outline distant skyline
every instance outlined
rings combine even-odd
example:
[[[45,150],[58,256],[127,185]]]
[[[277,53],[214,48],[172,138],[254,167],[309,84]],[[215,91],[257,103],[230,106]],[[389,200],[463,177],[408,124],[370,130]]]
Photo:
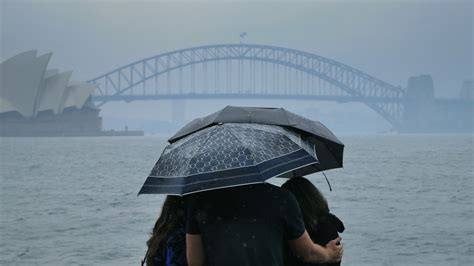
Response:
[[[473,1],[290,1],[61,1],[50,1],[2,0],[0,5],[1,23],[1,61],[26,50],[37,49],[39,53],[54,52],[49,65],[62,71],[73,70],[72,80],[87,80],[134,61],[173,50],[201,45],[240,42],[240,32],[247,32],[243,42],[280,46],[311,52],[343,63],[363,71],[392,85],[405,87],[410,76],[428,74],[433,77],[436,97],[458,97],[462,82],[473,77]],[[321,102],[296,104],[291,101],[264,101],[260,100],[242,101],[230,99],[219,101],[211,101],[203,107],[199,101],[186,101],[188,113],[184,119],[189,120],[199,114],[205,115],[228,104],[271,106],[283,106],[295,111],[321,114],[321,119],[340,127],[340,117],[346,117],[358,113],[368,121],[374,122],[374,131],[383,131],[389,128],[389,124],[363,104],[341,104]],[[156,102],[108,103],[101,112],[105,127],[120,127],[127,121],[142,128],[150,126],[151,121],[166,121],[172,118],[170,101],[154,101]],[[188,110],[200,109],[197,113]]]
[[[73,79],[89,79],[135,60],[176,49],[206,44],[239,42],[241,32],[248,32],[244,42],[276,45],[308,51],[336,60],[362,70],[393,85],[405,87],[409,75],[431,74],[435,82],[436,94],[440,96],[456,97],[462,81],[473,77],[473,1],[384,1],[286,2],[264,1],[255,2],[245,1],[180,1],[176,2],[136,1],[20,1],[3,0],[1,5],[2,61],[25,50],[37,49],[41,52],[53,52],[51,64],[62,69],[74,71]]]

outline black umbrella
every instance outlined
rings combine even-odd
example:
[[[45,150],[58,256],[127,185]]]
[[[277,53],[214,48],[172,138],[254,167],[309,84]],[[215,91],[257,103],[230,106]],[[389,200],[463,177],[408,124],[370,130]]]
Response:
[[[288,111],[282,108],[241,107],[240,107],[228,106],[206,117],[196,119],[187,124],[168,140],[170,144],[188,135],[207,127],[221,123],[252,123],[284,126],[298,131],[303,136],[307,138],[318,147],[318,157],[320,161],[317,169],[313,169],[313,172],[343,167],[343,154],[344,144],[327,128],[322,123],[305,118]]]
[[[290,177],[303,175],[321,170],[319,156],[320,142],[311,142],[316,138],[304,135],[297,131],[284,127],[271,125],[240,123],[220,123],[182,137],[166,147],[138,194],[170,194],[183,195],[206,190],[265,182],[267,179],[278,176]]]

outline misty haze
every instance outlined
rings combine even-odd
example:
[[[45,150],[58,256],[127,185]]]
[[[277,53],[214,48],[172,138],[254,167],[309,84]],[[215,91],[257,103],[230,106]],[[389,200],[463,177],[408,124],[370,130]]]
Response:
[[[105,265],[137,265],[147,251],[147,241],[165,199],[164,195],[136,195],[163,151],[174,144],[169,139],[186,125],[200,123],[202,118],[230,106],[281,108],[304,118],[320,122],[344,144],[344,165],[311,172],[307,177],[325,196],[331,209],[345,224],[343,265],[468,265],[474,263],[474,181],[474,80],[473,61],[474,7],[472,1],[355,1],[349,0],[327,1],[109,1],[1,0],[0,115],[0,265],[10,265],[34,263],[56,265],[76,264]],[[272,178],[267,182],[279,186],[285,182],[281,178]],[[249,112],[247,120],[256,122]],[[318,160],[316,145],[313,156]]]

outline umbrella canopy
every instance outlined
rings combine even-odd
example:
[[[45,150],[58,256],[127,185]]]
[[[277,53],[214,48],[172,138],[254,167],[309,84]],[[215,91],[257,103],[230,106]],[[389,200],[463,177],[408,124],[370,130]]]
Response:
[[[139,194],[166,194],[183,195],[206,190],[265,182],[267,179],[278,176],[288,177],[304,175],[320,170],[319,150],[318,143],[312,142],[313,138],[309,138],[297,131],[280,126],[242,123],[219,123],[183,137],[166,147],[140,190]]]
[[[318,148],[318,156],[320,160],[319,170],[324,170],[343,167],[343,154],[344,144],[326,127],[322,123],[308,119],[288,111],[282,108],[241,107],[240,107],[228,106],[212,114],[202,118],[197,118],[186,125],[167,141],[171,143],[175,142],[182,138],[200,130],[220,123],[251,123],[283,126],[298,131],[302,135],[311,139],[311,142],[315,143]]]

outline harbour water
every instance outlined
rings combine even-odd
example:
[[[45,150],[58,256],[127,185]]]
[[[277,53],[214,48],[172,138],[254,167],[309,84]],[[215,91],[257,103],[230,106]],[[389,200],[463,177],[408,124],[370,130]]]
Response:
[[[0,138],[0,265],[138,265],[146,250],[145,241],[160,211],[163,195],[144,195],[137,197],[137,193],[167,142],[164,138],[149,136],[145,137],[49,138]],[[345,145],[344,168],[325,172],[334,188],[330,193],[324,178],[318,173],[309,178],[320,188],[327,198],[332,211],[344,221],[347,230],[342,235],[345,248],[343,265],[474,265],[474,152],[473,135],[386,135],[380,136],[340,136]]]

